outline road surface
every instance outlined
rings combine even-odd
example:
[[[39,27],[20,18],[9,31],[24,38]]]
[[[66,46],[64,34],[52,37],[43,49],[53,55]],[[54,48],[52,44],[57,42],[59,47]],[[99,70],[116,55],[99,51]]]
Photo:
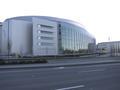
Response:
[[[116,63],[112,64],[107,64],[93,65],[77,66],[65,67],[61,67],[45,68],[27,69],[15,69],[1,70],[0,73],[0,90],[120,90],[120,63]]]

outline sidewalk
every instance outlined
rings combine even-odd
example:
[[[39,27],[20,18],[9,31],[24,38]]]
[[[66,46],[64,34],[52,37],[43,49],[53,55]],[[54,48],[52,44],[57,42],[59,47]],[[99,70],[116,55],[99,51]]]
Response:
[[[54,60],[52,61],[50,60],[49,59],[47,64],[25,64],[11,65],[2,65],[0,66],[0,70],[16,69],[27,69],[42,68],[49,68],[58,67],[62,67],[77,66],[92,65],[104,64],[119,63],[120,63],[120,60],[97,60],[97,57],[96,60],[90,60],[92,59],[88,60],[90,59],[84,60],[73,59],[75,60],[72,59],[68,60],[62,60],[61,62],[61,60],[54,62]]]

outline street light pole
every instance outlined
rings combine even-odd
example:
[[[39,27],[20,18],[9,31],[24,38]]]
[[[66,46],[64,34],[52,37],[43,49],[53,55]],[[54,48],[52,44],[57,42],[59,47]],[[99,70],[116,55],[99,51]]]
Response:
[[[8,47],[7,45],[8,53],[8,59],[9,57],[9,47],[10,49],[9,40],[9,19],[8,21]]]

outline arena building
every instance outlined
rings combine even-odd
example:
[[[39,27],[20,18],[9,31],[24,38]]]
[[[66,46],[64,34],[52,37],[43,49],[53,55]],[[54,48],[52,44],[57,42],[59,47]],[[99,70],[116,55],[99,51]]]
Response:
[[[6,19],[4,22],[0,23],[0,36],[1,34],[0,41],[0,51],[1,55],[17,55],[15,54],[22,56],[40,56],[59,55],[68,55],[83,54],[94,53],[95,51],[96,40],[95,39],[89,32],[87,32],[83,26],[76,22],[69,20],[57,18],[44,16],[23,16],[19,17],[15,17]]]

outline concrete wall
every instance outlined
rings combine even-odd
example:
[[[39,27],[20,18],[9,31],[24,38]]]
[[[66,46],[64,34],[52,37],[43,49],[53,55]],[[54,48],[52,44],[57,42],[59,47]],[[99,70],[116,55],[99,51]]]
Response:
[[[35,56],[50,55],[57,55],[58,53],[58,39],[57,35],[58,31],[57,27],[57,23],[52,21],[46,20],[45,19],[33,18],[33,55]]]

